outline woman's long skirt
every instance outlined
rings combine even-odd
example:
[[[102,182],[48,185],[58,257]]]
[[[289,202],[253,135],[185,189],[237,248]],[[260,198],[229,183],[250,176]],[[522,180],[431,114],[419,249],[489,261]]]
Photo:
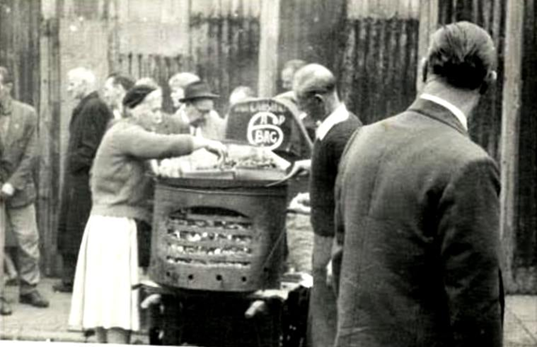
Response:
[[[87,223],[82,241],[77,264],[69,322],[70,326],[86,330],[98,327],[107,329],[114,328],[136,331],[140,329],[139,306],[139,294],[137,289],[133,290],[133,286],[139,284],[137,236],[136,224],[133,219],[94,215],[92,214]]]

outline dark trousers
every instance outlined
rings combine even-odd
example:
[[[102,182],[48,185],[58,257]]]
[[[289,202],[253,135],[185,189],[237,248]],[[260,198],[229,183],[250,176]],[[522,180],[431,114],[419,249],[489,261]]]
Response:
[[[62,283],[69,286],[72,286],[74,282],[75,273],[76,269],[77,259],[78,258],[76,254],[65,253],[63,254],[62,255],[63,265],[61,277]]]
[[[331,251],[333,243],[333,238],[320,236],[315,233],[314,237],[313,260],[312,264],[313,286],[311,290],[309,311],[310,309],[309,344],[310,347],[320,347],[331,346],[334,344],[337,327],[337,301],[334,289],[327,284],[327,273],[326,268],[331,258]]]

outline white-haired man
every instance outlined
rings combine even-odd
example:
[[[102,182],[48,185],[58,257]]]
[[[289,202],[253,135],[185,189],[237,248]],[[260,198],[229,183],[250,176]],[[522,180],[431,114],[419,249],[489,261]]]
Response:
[[[92,204],[91,194],[89,184],[89,173],[98,147],[105,132],[108,123],[113,117],[109,108],[100,98],[96,91],[95,76],[91,70],[81,67],[68,71],[68,91],[72,98],[79,101],[72,113],[69,129],[70,136],[65,161],[65,165],[58,231],[58,248],[63,260],[63,270],[61,282],[53,287],[56,291],[65,292],[71,292],[74,278],[76,263],[85,225],[89,216]]]

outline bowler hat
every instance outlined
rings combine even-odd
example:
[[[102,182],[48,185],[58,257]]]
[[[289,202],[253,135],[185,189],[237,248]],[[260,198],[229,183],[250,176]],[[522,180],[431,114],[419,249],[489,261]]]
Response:
[[[208,85],[201,81],[197,81],[187,85],[184,91],[184,97],[178,101],[183,102],[199,99],[204,99],[208,98],[211,99],[218,98],[219,95],[211,93]]]

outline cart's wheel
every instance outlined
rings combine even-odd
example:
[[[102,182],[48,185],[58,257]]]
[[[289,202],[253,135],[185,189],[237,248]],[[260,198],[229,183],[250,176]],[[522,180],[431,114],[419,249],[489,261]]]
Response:
[[[160,329],[157,326],[158,332],[155,332],[162,345],[179,345],[182,343],[183,327],[183,322],[181,318],[182,305],[177,296],[167,295],[163,295],[163,307],[164,307],[161,320]]]

